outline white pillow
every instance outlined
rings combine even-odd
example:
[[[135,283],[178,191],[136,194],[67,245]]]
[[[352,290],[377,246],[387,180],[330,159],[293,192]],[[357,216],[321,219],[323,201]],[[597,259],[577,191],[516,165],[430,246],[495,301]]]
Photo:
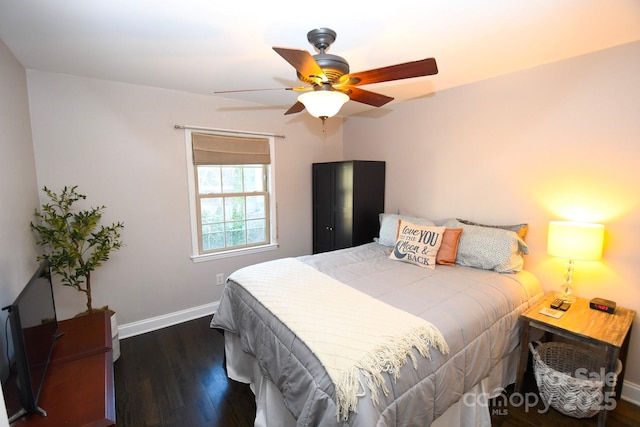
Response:
[[[441,244],[443,235],[446,228],[442,227],[418,225],[412,223],[404,220],[400,220],[398,230],[398,237],[389,258],[392,259],[410,263],[423,267],[435,269],[436,261],[436,256]]]
[[[387,246],[394,246],[398,232],[398,221],[403,220],[411,222],[417,225],[435,226],[435,225],[432,221],[425,218],[420,218],[403,215],[386,213],[379,214],[380,224],[379,238],[376,241],[381,244]]]

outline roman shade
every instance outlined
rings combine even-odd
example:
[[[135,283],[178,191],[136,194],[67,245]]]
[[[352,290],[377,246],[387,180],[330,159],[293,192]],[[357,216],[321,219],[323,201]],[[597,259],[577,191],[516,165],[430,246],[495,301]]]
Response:
[[[270,164],[270,151],[269,140],[265,138],[240,137],[200,133],[192,133],[193,159],[195,165],[220,164],[232,165],[247,164]]]

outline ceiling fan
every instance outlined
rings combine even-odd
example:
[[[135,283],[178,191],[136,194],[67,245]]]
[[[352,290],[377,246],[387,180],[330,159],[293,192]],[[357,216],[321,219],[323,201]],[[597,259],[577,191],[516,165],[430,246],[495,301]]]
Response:
[[[329,28],[321,28],[308,31],[307,38],[318,53],[312,56],[308,51],[278,47],[272,48],[297,70],[297,78],[308,86],[282,88],[288,90],[306,92],[298,97],[298,101],[286,111],[285,115],[300,112],[306,108],[310,114],[323,120],[336,114],[345,102],[351,100],[380,108],[395,98],[362,89],[358,86],[377,83],[438,74],[435,58],[429,58],[350,74],[349,63],[342,57],[326,53],[330,46],[335,41],[337,33]],[[215,93],[242,92],[251,90],[216,91]]]

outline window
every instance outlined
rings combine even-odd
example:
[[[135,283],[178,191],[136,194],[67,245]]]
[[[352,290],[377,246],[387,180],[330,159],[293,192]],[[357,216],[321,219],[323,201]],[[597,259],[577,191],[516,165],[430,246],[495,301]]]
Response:
[[[262,250],[276,247],[274,219],[275,210],[273,180],[273,158],[272,154],[273,138],[250,135],[194,131],[187,130],[187,141],[189,156],[188,164],[190,189],[193,249],[193,260],[201,260],[245,253],[249,251]]]

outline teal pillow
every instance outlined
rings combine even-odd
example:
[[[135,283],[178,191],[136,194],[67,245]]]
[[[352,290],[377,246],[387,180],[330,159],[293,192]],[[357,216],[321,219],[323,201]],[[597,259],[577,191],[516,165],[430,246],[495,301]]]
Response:
[[[417,225],[433,226],[435,225],[432,221],[425,218],[421,218],[404,215],[386,213],[382,213],[379,215],[380,225],[379,236],[376,241],[381,244],[387,246],[394,246],[396,242],[398,231],[398,224],[399,220],[405,220]]]

